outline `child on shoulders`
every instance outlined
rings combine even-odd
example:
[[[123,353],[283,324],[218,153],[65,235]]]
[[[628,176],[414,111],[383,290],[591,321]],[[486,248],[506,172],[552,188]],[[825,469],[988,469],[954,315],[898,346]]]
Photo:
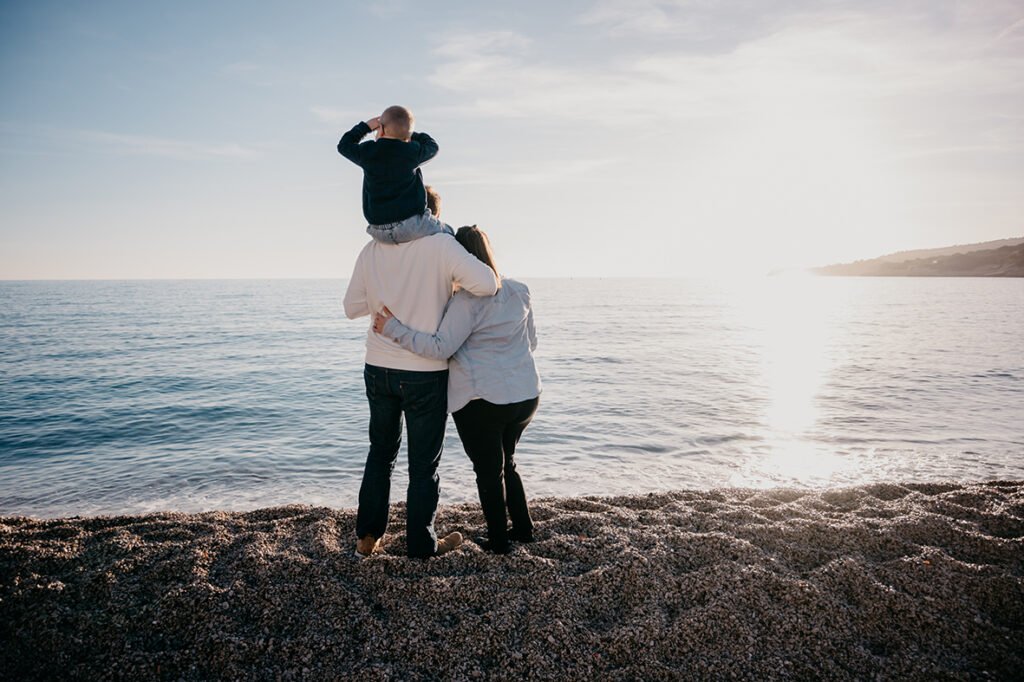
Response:
[[[434,157],[438,151],[438,144],[427,133],[413,132],[415,120],[408,108],[391,105],[379,116],[358,124],[342,136],[337,148],[340,153],[363,169],[362,204],[364,215],[368,223],[367,232],[376,241],[396,244],[443,232],[454,234],[451,227],[439,221],[429,209],[420,166]],[[379,130],[376,140],[360,141],[374,130]]]

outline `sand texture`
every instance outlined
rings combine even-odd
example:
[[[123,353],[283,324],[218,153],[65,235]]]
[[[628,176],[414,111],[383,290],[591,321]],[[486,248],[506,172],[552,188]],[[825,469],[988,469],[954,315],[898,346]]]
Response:
[[[382,553],[362,562],[352,558],[354,511],[292,506],[245,513],[163,514],[116,518],[0,518],[0,677],[7,679],[608,679],[1021,679],[1024,674],[1024,482],[972,484],[881,484],[823,491],[722,489],[624,497],[545,499],[534,502],[538,540],[503,557],[486,554],[469,541],[456,553],[427,561],[404,558],[403,505],[394,505],[393,524]],[[473,536],[484,526],[477,504],[441,508],[436,526]]]

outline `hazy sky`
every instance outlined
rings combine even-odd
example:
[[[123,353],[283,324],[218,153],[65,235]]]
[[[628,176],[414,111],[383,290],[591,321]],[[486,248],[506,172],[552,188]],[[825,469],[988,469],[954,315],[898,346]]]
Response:
[[[490,233],[503,271],[520,276],[683,275],[833,262],[906,249],[1024,235],[1024,2],[1014,1],[611,0],[523,3],[377,1],[316,3],[107,2],[65,3],[35,1],[0,3],[0,278],[269,277],[346,277],[366,237],[360,207],[360,171],[335,152],[341,132],[394,102],[409,106],[442,148],[423,173],[443,194],[448,223],[476,223]]]

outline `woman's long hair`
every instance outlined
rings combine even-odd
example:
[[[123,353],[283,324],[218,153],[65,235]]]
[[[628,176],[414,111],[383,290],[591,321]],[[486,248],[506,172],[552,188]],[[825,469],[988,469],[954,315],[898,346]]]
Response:
[[[455,238],[467,251],[492,269],[498,279],[498,288],[502,286],[489,240],[486,234],[475,225],[460,227],[456,233]]]

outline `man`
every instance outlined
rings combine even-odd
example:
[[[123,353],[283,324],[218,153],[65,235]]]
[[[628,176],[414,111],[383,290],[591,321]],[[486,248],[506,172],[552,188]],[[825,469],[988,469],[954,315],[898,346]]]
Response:
[[[437,469],[441,455],[447,417],[447,361],[424,358],[405,350],[389,339],[376,334],[370,326],[367,335],[364,377],[370,410],[370,446],[358,499],[356,556],[367,557],[379,548],[388,524],[391,475],[400,449],[403,414],[407,424],[409,471],[407,498],[407,554],[411,557],[425,558],[449,552],[462,544],[462,535],[455,531],[438,541],[433,527],[439,492]],[[381,311],[385,306],[411,328],[435,333],[455,283],[475,295],[494,295],[498,284],[492,269],[467,252],[449,234],[436,234],[397,245],[370,241],[358,256],[344,300],[345,315],[351,319]]]

